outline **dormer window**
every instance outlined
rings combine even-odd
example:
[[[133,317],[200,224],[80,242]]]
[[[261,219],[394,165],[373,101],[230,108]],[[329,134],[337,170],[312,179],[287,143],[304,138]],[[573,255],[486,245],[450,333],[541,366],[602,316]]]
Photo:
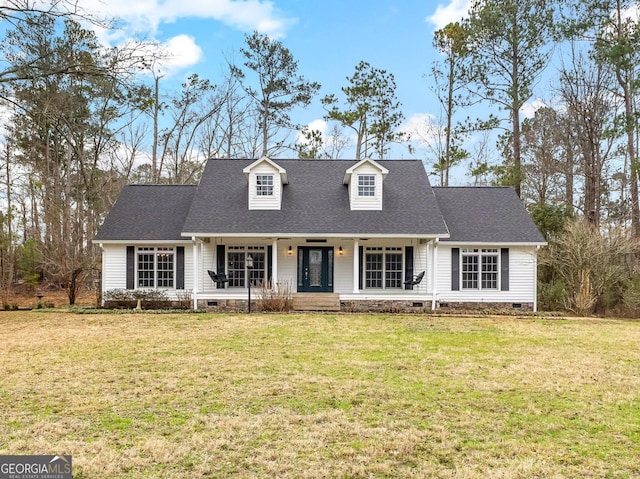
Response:
[[[358,197],[375,197],[375,191],[376,179],[375,175],[358,175]]]
[[[363,159],[346,170],[343,180],[343,184],[348,185],[348,191],[351,210],[366,210],[379,211],[383,209],[383,181],[389,172],[385,167],[370,159]]]
[[[248,187],[248,210],[280,210],[283,196],[283,186],[288,183],[288,179],[286,170],[265,156],[244,168],[243,171],[247,179]]]
[[[274,196],[274,179],[273,175],[256,175],[256,196]]]

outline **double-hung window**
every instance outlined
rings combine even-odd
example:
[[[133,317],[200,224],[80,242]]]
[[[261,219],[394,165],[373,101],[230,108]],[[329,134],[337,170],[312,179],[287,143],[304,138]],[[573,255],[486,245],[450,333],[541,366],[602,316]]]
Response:
[[[170,247],[139,247],[137,251],[137,286],[140,288],[174,288],[175,269],[174,248]]]
[[[463,249],[461,257],[462,265],[461,271],[462,277],[462,289],[498,289],[499,253],[498,249]]]
[[[256,175],[256,196],[274,196],[274,175]]]
[[[375,197],[375,191],[376,179],[375,175],[358,175],[358,196],[363,197]]]
[[[258,285],[266,278],[266,261],[265,248],[261,246],[229,246],[227,256],[229,287],[248,287],[247,279],[251,280],[251,285]]]
[[[365,255],[365,288],[380,288],[385,289],[398,288],[402,288],[403,268],[403,252],[401,247],[389,247],[385,248],[379,247],[367,247]]]

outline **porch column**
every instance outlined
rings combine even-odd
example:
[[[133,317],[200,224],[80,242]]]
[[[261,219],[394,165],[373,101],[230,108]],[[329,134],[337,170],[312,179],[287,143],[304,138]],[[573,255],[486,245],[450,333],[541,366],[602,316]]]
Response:
[[[439,240],[438,238],[434,238],[432,250],[433,251],[432,258],[432,310],[435,310],[437,302],[437,256]]]
[[[537,254],[541,246],[536,246],[536,250],[533,254],[533,268],[534,272],[533,276],[533,312],[537,312],[537,283],[538,279],[537,268]]]
[[[192,253],[193,259],[193,309],[196,310],[198,309],[198,276],[199,278],[198,269],[198,243],[195,237],[192,237],[193,255]]]
[[[353,247],[353,293],[355,294],[359,293],[359,264],[360,260],[359,255],[359,241],[355,239]]]
[[[277,238],[272,239],[272,263],[271,267],[272,279],[272,288],[274,291],[277,287],[278,279],[278,245]]]

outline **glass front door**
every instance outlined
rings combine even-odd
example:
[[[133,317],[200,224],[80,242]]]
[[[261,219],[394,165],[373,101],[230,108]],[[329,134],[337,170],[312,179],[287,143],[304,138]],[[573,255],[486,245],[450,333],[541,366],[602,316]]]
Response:
[[[333,247],[300,247],[298,250],[298,292],[333,292]]]

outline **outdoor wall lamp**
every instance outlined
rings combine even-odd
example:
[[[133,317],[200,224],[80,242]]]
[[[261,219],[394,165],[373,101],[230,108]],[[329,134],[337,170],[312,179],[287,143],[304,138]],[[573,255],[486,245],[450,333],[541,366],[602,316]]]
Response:
[[[293,252],[292,247],[293,246],[289,245],[287,253],[289,256],[293,255]]]
[[[340,246],[338,251],[338,255],[343,255],[344,253],[343,248],[344,247]]]

